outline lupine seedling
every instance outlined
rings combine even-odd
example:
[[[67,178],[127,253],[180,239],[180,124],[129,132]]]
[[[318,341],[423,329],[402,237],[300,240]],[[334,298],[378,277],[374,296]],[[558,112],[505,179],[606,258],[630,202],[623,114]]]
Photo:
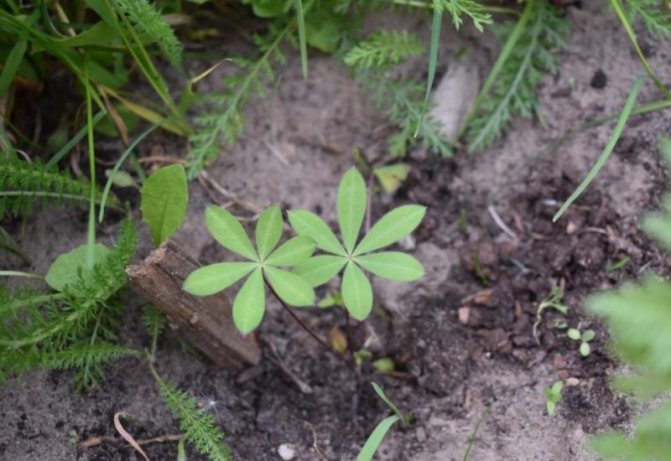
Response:
[[[572,340],[580,342],[579,352],[582,357],[586,357],[590,355],[591,351],[591,348],[589,344],[595,337],[595,333],[593,330],[589,329],[583,332],[576,328],[569,328],[567,331],[567,336]]]
[[[223,290],[247,276],[233,303],[233,320],[238,329],[246,335],[261,323],[265,309],[265,287],[269,288],[271,293],[285,306],[311,306],[314,300],[314,287],[324,284],[343,271],[340,292],[343,306],[356,320],[363,320],[370,314],[373,302],[371,285],[364,270],[378,276],[397,281],[413,281],[425,274],[422,265],[414,257],[398,251],[378,251],[409,235],[420,223],[425,213],[425,208],[417,205],[407,205],[396,208],[382,217],[360,241],[359,236],[366,211],[367,195],[365,181],[359,172],[353,168],[344,175],[339,187],[337,201],[337,216],[342,238],[342,244],[326,223],[315,214],[307,210],[289,211],[289,220],[297,236],[278,246],[282,233],[283,224],[280,208],[273,205],[263,212],[256,223],[254,247],[243,226],[231,213],[220,207],[211,206],[206,209],[205,222],[207,229],[221,245],[248,261],[242,262],[226,262],[209,265],[195,271],[184,281],[183,290],[195,295],[206,296]],[[313,256],[316,247],[326,253]],[[294,267],[290,272],[284,268]]]
[[[233,320],[238,329],[244,334],[251,332],[261,323],[265,309],[265,289],[268,285],[275,295],[287,304],[295,306],[308,306],[312,304],[315,296],[312,286],[301,277],[280,267],[292,266],[306,259],[314,252],[315,244],[310,238],[298,236],[287,241],[276,249],[281,237],[283,226],[280,208],[276,206],[271,206],[263,212],[256,223],[255,234],[256,248],[252,243],[241,223],[229,212],[221,207],[211,206],[206,209],[205,220],[207,229],[218,242],[227,249],[248,260],[244,262],[226,262],[209,265],[196,270],[184,281],[183,289],[192,294],[202,296],[211,295],[227,288],[244,277],[248,276],[235,298],[233,305]]]
[[[553,385],[548,387],[544,389],[544,393],[546,400],[546,406],[547,412],[549,416],[554,416],[556,406],[561,400],[562,396],[561,392],[564,384],[563,381],[556,381]]]
[[[293,272],[302,277],[315,287],[326,283],[344,269],[340,291],[346,309],[356,320],[366,319],[371,312],[373,301],[371,285],[364,270],[381,277],[396,281],[413,281],[425,274],[422,265],[413,257],[404,253],[395,251],[376,251],[393,244],[411,233],[421,222],[425,213],[425,208],[418,205],[406,205],[391,210],[378,221],[363,238],[358,240],[366,211],[367,195],[365,180],[356,169],[350,169],[343,178],[340,184],[337,197],[337,215],[342,241],[341,243],[326,223],[313,212],[306,210],[290,211],[288,215],[292,227],[298,235],[311,238],[320,250],[326,253],[310,257],[294,267]]]

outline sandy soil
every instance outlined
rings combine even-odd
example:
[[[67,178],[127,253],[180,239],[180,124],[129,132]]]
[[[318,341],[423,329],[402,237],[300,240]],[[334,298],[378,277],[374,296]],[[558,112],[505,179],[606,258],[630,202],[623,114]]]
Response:
[[[658,135],[671,132],[671,113],[663,112],[632,118],[613,156],[586,195],[559,224],[551,225],[552,204],[567,197],[607,143],[612,123],[578,134],[548,153],[545,148],[567,130],[620,109],[640,66],[613,14],[595,2],[583,2],[583,8],[566,10],[573,30],[568,48],[559,54],[560,74],[546,78],[539,94],[544,126],[536,120],[517,119],[502,142],[474,157],[461,154],[453,161],[435,159],[419,149],[411,155],[412,175],[395,198],[379,197],[373,202],[375,216],[394,205],[412,201],[430,206],[428,216],[415,238],[414,253],[427,267],[427,277],[411,287],[375,282],[380,310],[358,333],[379,338],[370,346],[376,356],[393,356],[405,379],[384,377],[367,368],[358,376],[321,350],[275,305],[271,305],[259,333],[278,353],[265,349],[261,365],[241,372],[216,369],[182,350],[172,333],[160,339],[158,368],[163,377],[199,397],[218,400],[216,415],[239,460],[278,460],[277,447],[288,442],[296,448],[298,460],[318,460],[315,444],[328,460],[351,460],[385,410],[367,383],[375,379],[402,408],[414,415],[410,427],[392,431],[382,447],[380,459],[429,461],[460,460],[477,423],[483,417],[470,460],[595,460],[585,446],[586,436],[606,427],[626,427],[633,410],[627,400],[608,391],[607,379],[617,369],[606,349],[606,332],[593,320],[582,315],[583,296],[637,275],[640,267],[662,268],[666,262],[635,227],[642,210],[656,208],[665,185],[665,172],[655,147]],[[322,56],[311,56],[309,82],[303,83],[297,59],[291,59],[276,90],[250,106],[247,131],[237,146],[210,166],[207,175],[250,206],[237,206],[237,212],[250,217],[255,208],[277,203],[288,208],[310,208],[332,221],[336,188],[341,174],[352,165],[351,150],[357,146],[372,158],[381,154],[389,126],[340,65]],[[33,373],[0,386],[0,458],[16,460],[114,460],[134,458],[127,445],[110,443],[79,453],[75,441],[98,435],[115,435],[111,416],[122,409],[137,417],[127,428],[139,438],[179,432],[175,422],[160,401],[150,374],[137,359],[125,359],[109,367],[108,379],[97,392],[87,395],[74,394],[67,373]],[[85,241],[85,216],[81,210],[38,213],[23,242],[35,265],[30,269],[43,273],[56,255]],[[543,321],[539,343],[530,332],[537,304],[560,281],[565,282],[570,324],[598,330],[592,356],[581,360],[575,344],[550,328],[552,314]],[[206,204],[227,199],[193,182],[188,219],[175,238],[205,264],[226,258],[204,229],[202,217]],[[452,55],[466,43],[484,76],[494,54],[494,43],[467,29],[463,35],[445,31],[441,65],[445,71]],[[128,292],[128,310],[121,341],[139,348],[148,346],[148,337],[139,325],[140,299]],[[650,62],[661,76],[671,76],[670,43],[643,38]],[[546,415],[543,389],[558,379],[574,378],[553,418]],[[336,312],[314,309],[302,315],[322,334],[344,319]],[[151,459],[176,459],[174,442],[148,447]],[[420,16],[386,18],[384,23],[428,28]],[[605,267],[624,255],[633,263],[615,274],[606,274]],[[510,239],[491,217],[490,206],[514,232],[517,239]],[[173,154],[171,142],[157,135],[147,145]],[[485,287],[471,265],[475,253],[489,278]],[[278,359],[313,391],[306,394],[278,364]],[[593,88],[592,78],[599,69],[608,77],[604,88]],[[647,102],[659,96],[648,81],[639,99]],[[114,225],[101,229],[101,241],[112,242]],[[145,256],[149,249],[146,237],[137,257]],[[484,302],[467,297],[487,290]],[[462,209],[466,216],[467,228],[457,225]],[[426,63],[417,62],[416,72],[422,73]],[[216,87],[214,77],[205,84]]]

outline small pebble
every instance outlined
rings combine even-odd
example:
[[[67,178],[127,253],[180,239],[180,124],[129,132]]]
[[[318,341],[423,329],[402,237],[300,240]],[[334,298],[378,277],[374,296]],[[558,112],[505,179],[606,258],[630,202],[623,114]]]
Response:
[[[571,377],[566,380],[566,385],[569,386],[577,386],[580,382],[579,378]]]
[[[282,460],[287,461],[293,460],[296,456],[296,450],[292,444],[281,444],[278,448],[278,453]]]
[[[606,87],[608,81],[608,77],[602,69],[598,69],[594,74],[590,83],[591,86],[596,89],[602,89]]]
[[[422,427],[418,427],[416,431],[416,437],[418,442],[423,443],[426,439],[426,432],[424,428]]]

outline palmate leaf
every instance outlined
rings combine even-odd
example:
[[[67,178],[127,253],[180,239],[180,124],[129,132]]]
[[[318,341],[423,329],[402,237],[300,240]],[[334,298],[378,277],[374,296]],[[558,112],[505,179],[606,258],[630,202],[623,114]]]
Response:
[[[208,206],[205,213],[205,221],[207,229],[218,242],[227,249],[248,259],[256,261],[258,257],[250,240],[240,222],[229,212],[221,207],[213,206]]]
[[[280,208],[277,206],[271,206],[264,211],[260,216],[256,224],[255,234],[258,253],[261,260],[265,259],[268,255],[275,247],[281,238],[282,230],[282,220]]]
[[[190,274],[185,281],[183,285],[184,290],[194,295],[203,296],[211,295],[227,288],[248,274],[258,266],[253,262],[226,262],[209,265],[198,269]]]
[[[349,262],[345,269],[342,282],[342,295],[345,305],[352,316],[359,321],[364,320],[370,314],[372,307],[372,288],[370,283],[363,271],[355,264]]]
[[[417,205],[405,205],[392,210],[382,217],[371,229],[355,249],[354,254],[355,256],[364,254],[390,245],[410,234],[421,223],[426,211],[425,207]]]
[[[351,168],[344,176],[339,186],[337,200],[337,213],[339,225],[345,248],[347,253],[351,253],[355,245],[362,225],[365,212],[367,194],[365,182],[362,176],[355,168]]]
[[[239,291],[233,303],[233,320],[238,329],[244,334],[251,332],[261,323],[265,309],[265,286],[267,282],[279,298],[287,304],[295,306],[304,306],[312,304],[314,300],[314,291],[312,285],[298,275],[278,268],[296,265],[309,258],[316,248],[316,243],[310,237],[298,236],[293,238],[276,248],[282,236],[283,224],[280,207],[272,206],[263,211],[256,224],[255,237],[257,248],[253,246],[242,224],[230,213],[222,208],[211,206],[206,209],[205,218],[207,228],[217,241],[226,248],[250,260],[249,262],[227,262],[214,264],[197,269],[188,276],[183,285],[185,291],[198,296],[208,296],[223,290],[249,275]]]
[[[355,261],[366,270],[380,277],[395,281],[412,281],[421,278],[424,274],[424,269],[420,262],[411,256],[401,252],[380,252],[357,257]]]
[[[233,316],[234,322],[237,327],[243,334],[247,334],[254,330],[261,322],[265,308],[265,290],[262,269],[258,267],[248,278],[236,296],[233,307]]]

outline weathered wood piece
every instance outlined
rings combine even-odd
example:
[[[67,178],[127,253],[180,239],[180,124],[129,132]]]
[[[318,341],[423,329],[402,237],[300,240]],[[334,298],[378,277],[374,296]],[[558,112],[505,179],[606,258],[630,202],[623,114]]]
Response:
[[[170,326],[181,333],[192,344],[200,350],[217,365],[232,368],[258,364],[260,358],[260,350],[252,336],[244,338],[234,326],[230,300],[224,292],[204,297],[194,296],[182,291],[182,285],[187,276],[200,266],[186,252],[173,241],[169,240],[152,252],[141,264],[130,266],[126,269],[131,285],[146,299],[166,314]]]

